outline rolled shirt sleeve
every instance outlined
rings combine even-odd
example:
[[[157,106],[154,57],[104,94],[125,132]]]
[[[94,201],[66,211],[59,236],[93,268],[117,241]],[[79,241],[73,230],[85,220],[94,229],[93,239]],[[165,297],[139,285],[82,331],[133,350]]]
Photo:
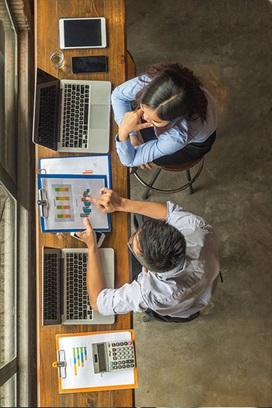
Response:
[[[97,305],[99,313],[103,315],[124,314],[132,311],[137,312],[141,312],[145,311],[148,307],[146,303],[143,298],[140,285],[135,279],[132,283],[123,285],[120,289],[103,289],[99,294],[97,298]]]
[[[188,229],[190,230],[200,228],[210,227],[205,221],[202,217],[198,216],[187,211],[177,204],[167,201],[167,217],[166,219],[167,223],[175,227],[180,230],[185,234]]]

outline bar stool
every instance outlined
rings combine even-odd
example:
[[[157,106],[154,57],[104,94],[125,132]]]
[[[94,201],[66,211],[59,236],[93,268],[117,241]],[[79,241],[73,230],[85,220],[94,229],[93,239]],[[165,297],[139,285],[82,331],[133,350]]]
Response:
[[[156,170],[150,181],[146,182],[138,173],[138,169],[133,173],[136,178],[140,183],[146,187],[142,197],[143,201],[147,199],[151,190],[158,192],[167,194],[179,192],[189,188],[189,192],[191,195],[194,191],[193,188],[193,184],[197,179],[200,175],[204,166],[204,156],[202,158],[184,163],[180,164],[172,165],[159,166]],[[170,189],[166,188],[165,189],[154,187],[154,184],[162,171],[173,172],[186,172],[187,181],[188,182],[174,189]],[[196,173],[192,177],[190,169],[198,165]]]

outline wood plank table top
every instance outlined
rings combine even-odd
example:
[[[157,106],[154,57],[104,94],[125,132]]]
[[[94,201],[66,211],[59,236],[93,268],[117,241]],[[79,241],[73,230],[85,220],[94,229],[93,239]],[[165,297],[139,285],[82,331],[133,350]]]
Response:
[[[125,8],[124,0],[35,0],[36,47],[36,63],[38,67],[60,79],[65,78],[103,80],[110,80],[113,87],[123,82],[126,78]],[[65,326],[61,325],[42,327],[41,289],[42,291],[41,279],[42,265],[41,261],[42,247],[47,246],[62,248],[84,246],[81,242],[71,238],[69,234],[61,234],[41,233],[39,215],[37,210],[36,217],[37,280],[37,360],[38,406],[64,407],[68,406],[81,407],[85,406],[98,407],[128,407],[133,406],[133,390],[107,391],[91,393],[58,394],[57,371],[51,367],[56,358],[55,334],[118,329],[118,330],[131,328],[131,314],[116,316],[116,321],[114,325],[99,325]],[[62,17],[105,17],[107,29],[107,48],[99,49],[84,49],[64,50],[65,58],[68,64],[66,72],[54,68],[49,57],[50,53],[59,48],[58,35],[58,20]],[[117,288],[129,280],[129,258],[126,244],[128,240],[129,228],[129,219],[127,214],[123,213],[112,214],[112,232],[108,234],[103,246],[113,248],[115,252],[115,283]],[[80,56],[89,55],[107,55],[109,60],[109,73],[73,74],[69,68],[71,57],[76,55]],[[121,165],[115,151],[114,138],[117,129],[112,120],[111,133],[111,141],[112,185],[114,190],[122,196],[128,196],[128,178],[127,169]],[[39,157],[55,157],[68,154],[60,154],[40,146],[36,146],[36,166]]]

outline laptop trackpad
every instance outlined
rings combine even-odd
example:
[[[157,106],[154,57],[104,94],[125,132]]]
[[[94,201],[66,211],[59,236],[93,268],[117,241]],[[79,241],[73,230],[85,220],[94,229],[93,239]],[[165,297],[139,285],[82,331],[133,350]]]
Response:
[[[109,123],[109,106],[107,105],[92,105],[90,106],[91,110],[90,127],[92,129],[107,129],[109,126],[108,121]]]

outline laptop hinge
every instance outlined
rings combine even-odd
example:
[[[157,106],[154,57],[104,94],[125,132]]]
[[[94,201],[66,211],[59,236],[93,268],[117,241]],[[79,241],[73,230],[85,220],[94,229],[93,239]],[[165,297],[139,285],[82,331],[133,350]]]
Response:
[[[57,136],[57,143],[59,143],[61,139],[60,131],[61,127],[61,123],[62,119],[61,115],[62,97],[63,91],[61,87],[59,85],[58,100],[58,116],[56,132]]]
[[[64,257],[60,257],[60,315],[62,316],[64,312]]]

